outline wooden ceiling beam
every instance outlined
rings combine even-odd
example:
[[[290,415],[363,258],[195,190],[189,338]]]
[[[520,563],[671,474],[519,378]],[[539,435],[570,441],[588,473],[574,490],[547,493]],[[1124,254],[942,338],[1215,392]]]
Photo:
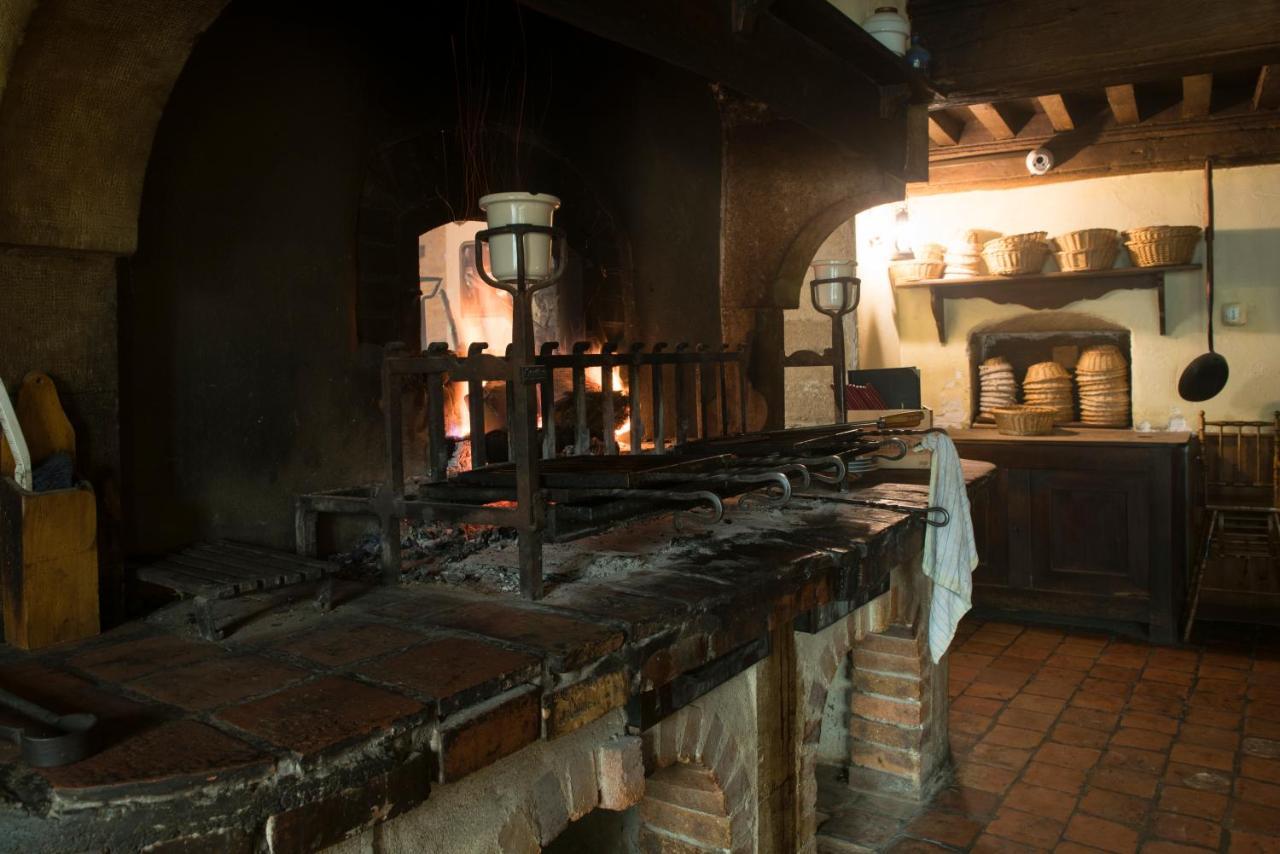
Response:
[[[1213,77],[1211,73],[1183,76],[1182,81],[1183,97],[1180,108],[1181,118],[1188,120],[1207,117],[1211,110],[1213,82]]]
[[[947,113],[939,111],[929,113],[929,137],[932,142],[941,146],[953,146],[959,143],[964,127],[963,122]]]
[[[1280,64],[1264,65],[1259,74],[1252,101],[1253,110],[1266,109],[1274,109],[1280,106]]]
[[[1116,123],[1120,125],[1134,125],[1139,123],[1140,119],[1134,84],[1121,84],[1106,87],[1106,96]]]
[[[1244,71],[1280,62],[1280,4],[1273,0],[1236,3],[1195,0],[1103,0],[1066,4],[1058,0],[963,0],[910,0],[911,26],[933,53],[932,78],[948,106],[1036,97],[1048,92],[1096,91],[1120,81],[1140,84],[1198,74]]]
[[[968,144],[931,150],[928,184],[909,184],[910,194],[1004,188],[1113,175],[1200,168],[1207,156],[1224,165],[1246,165],[1280,163],[1280,110],[1244,111],[1195,122],[1174,122],[1157,125],[1125,126],[1111,125],[1085,142],[1069,134],[1050,135],[1047,125],[1038,135],[1027,134],[1017,140]],[[1058,164],[1045,176],[1029,176],[1025,164],[1026,149],[1042,145],[1053,150]]]
[[[1075,121],[1061,93],[1038,96],[1038,101],[1056,132],[1068,132],[1075,129]]]
[[[1000,140],[1008,140],[1016,137],[1017,132],[1011,111],[1004,106],[990,103],[970,105],[970,109],[976,120],[986,128],[993,138]]]

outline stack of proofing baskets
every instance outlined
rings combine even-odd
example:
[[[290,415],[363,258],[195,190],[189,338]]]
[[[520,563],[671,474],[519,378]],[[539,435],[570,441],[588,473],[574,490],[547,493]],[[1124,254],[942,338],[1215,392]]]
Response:
[[[1017,403],[1018,386],[1012,365],[1002,355],[985,360],[979,367],[979,416],[993,417],[994,410],[1011,406]]]
[[[1085,349],[1078,360],[1076,368],[1076,382],[1079,393],[1082,423],[1096,426],[1124,427],[1128,425],[1130,417],[1130,387],[1127,362],[1117,346],[1111,345],[1100,345]]]
[[[1056,362],[1048,361],[1035,364],[1028,368],[1022,387],[1024,402],[1029,405],[1047,408],[1053,410],[1053,423],[1066,423],[1074,420],[1074,400],[1072,379],[1067,370]]]

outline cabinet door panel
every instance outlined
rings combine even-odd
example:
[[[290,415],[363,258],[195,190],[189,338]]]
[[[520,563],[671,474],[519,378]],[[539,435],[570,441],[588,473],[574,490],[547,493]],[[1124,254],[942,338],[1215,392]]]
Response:
[[[1146,476],[1130,472],[1084,472],[1038,471],[1031,473],[1032,588],[1099,594],[1146,594],[1148,588],[1150,529],[1150,495]]]

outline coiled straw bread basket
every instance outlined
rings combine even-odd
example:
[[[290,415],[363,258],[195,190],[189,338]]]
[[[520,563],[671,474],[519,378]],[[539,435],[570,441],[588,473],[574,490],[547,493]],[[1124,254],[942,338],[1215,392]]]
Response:
[[[1050,407],[1028,406],[1014,406],[991,410],[999,432],[1006,435],[1025,436],[1044,435],[1052,432],[1056,411]]]
[[[1021,275],[1041,272],[1049,252],[1049,247],[1045,240],[1046,232],[1040,231],[996,238],[984,243],[983,258],[990,273],[1000,275]]]
[[[1190,263],[1201,236],[1201,229],[1196,226],[1149,226],[1124,232],[1125,246],[1129,251],[1134,265],[1140,267],[1182,265]]]
[[[1119,250],[1119,234],[1115,230],[1098,228],[1070,232],[1053,238],[1050,242],[1060,269],[1065,272],[1078,272],[1108,269],[1114,266]]]

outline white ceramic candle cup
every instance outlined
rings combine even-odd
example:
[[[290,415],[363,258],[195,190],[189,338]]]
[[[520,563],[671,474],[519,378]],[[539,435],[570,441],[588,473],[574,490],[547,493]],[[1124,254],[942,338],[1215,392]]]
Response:
[[[552,195],[517,192],[488,194],[479,200],[479,206],[486,214],[487,226],[491,229],[514,224],[524,224],[548,227],[552,225],[554,212],[560,205],[560,199]],[[542,281],[552,274],[552,241],[549,234],[526,234],[524,238],[525,277],[528,282]],[[495,279],[505,282],[517,282],[516,236],[512,235],[500,235],[489,240],[489,261],[491,273]]]

